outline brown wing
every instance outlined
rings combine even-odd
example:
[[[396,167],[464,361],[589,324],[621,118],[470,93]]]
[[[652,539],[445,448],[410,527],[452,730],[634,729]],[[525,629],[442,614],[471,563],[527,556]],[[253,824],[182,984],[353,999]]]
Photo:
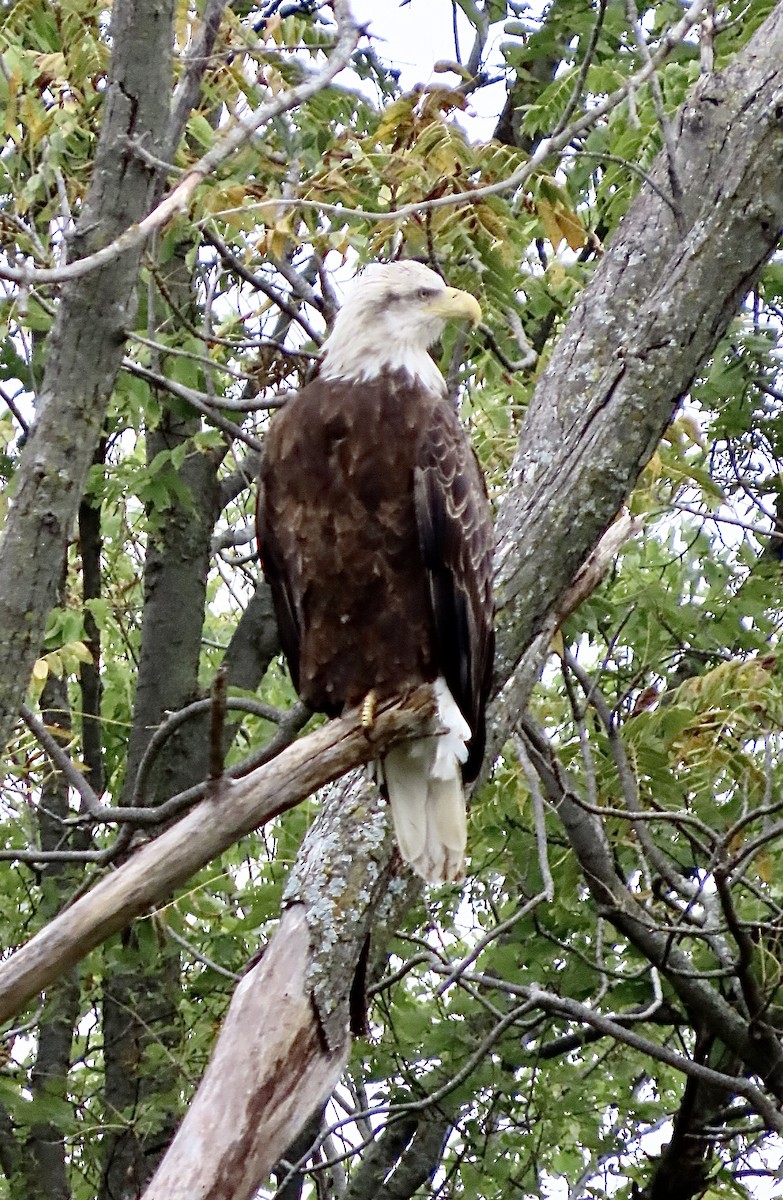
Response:
[[[270,584],[281,645],[286,658],[294,687],[299,691],[299,651],[302,631],[301,626],[300,605],[293,590],[290,574],[286,567],[285,558],[272,524],[266,518],[265,470],[267,460],[266,452],[263,458],[257,486],[256,519],[256,533],[260,560],[266,581]],[[265,451],[269,449],[267,440]]]
[[[435,410],[433,421],[422,442],[414,473],[415,507],[420,546],[428,578],[436,638],[434,658],[473,733],[463,774],[467,782],[478,775],[485,747],[485,725],[484,710],[490,686],[494,646],[492,585],[492,559],[494,544],[491,515],[483,476],[472,448],[452,406],[446,401]]]

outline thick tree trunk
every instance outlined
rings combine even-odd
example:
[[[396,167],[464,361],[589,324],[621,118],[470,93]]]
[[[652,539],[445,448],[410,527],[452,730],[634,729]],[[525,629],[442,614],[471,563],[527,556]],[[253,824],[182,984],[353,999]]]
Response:
[[[496,676],[499,687],[506,685],[535,638],[537,653],[522,665],[519,691],[506,697],[511,715],[523,705],[553,628],[552,612],[589,552],[617,514],[699,368],[715,346],[778,243],[783,215],[783,7],[778,6],[733,65],[723,73],[702,78],[676,121],[674,167],[682,188],[680,226],[671,205],[645,184],[581,297],[538,385],[522,429],[509,492],[502,505],[498,529],[497,586],[499,633]],[[661,155],[651,175],[665,195],[668,188],[667,164]],[[508,729],[504,718],[500,741]]]
[[[85,604],[84,613],[85,643],[93,660],[80,666],[81,711],[81,734],[86,778],[96,795],[100,795],[104,788],[103,733],[100,720],[102,688],[101,675],[101,634],[93,613]],[[101,556],[102,546],[100,505],[86,498],[80,504],[78,514],[78,540],[82,571],[82,600],[86,602],[100,598],[102,581]],[[94,467],[104,464],[106,444],[103,438],[97,448],[93,462]]]
[[[135,313],[140,250],[132,250],[106,268],[65,285],[47,348],[47,363],[38,403],[37,421],[24,451],[16,494],[0,543],[0,745],[6,744],[39,650],[49,610],[54,603],[60,568],[74,524],[120,362],[125,338]],[[81,257],[101,247],[146,213],[153,200],[159,182],[147,163],[132,149],[135,141],[159,157],[165,152],[171,90],[172,0],[138,0],[113,6],[111,29],[113,52],[102,127],[90,186],[70,248],[72,257]]]
[[[46,994],[39,1021],[37,1051],[31,1075],[32,1096],[50,1104],[67,1103],[72,1042],[79,1013],[80,991],[78,971],[72,970],[65,973]],[[31,1126],[14,1184],[28,1200],[71,1200],[66,1165],[66,1148],[55,1122],[40,1121]],[[80,839],[81,835],[68,834],[64,823],[70,815],[67,783],[59,773],[53,772],[43,786],[37,813],[41,849],[52,849]],[[66,683],[50,675],[41,698],[42,718],[50,730],[57,730],[67,742],[72,730]],[[49,863],[42,872],[43,894],[42,915],[54,916],[77,880],[71,864]]]
[[[725,1092],[702,1081],[691,1078],[687,1081],[679,1109],[674,1119],[671,1140],[664,1146],[645,1187],[639,1190],[637,1200],[693,1200],[708,1193],[709,1180],[715,1165],[718,1140],[717,1131],[726,1127],[727,1098]],[[733,1075],[741,1066],[725,1049],[718,1054],[719,1062],[713,1065]],[[699,1062],[708,1057],[697,1048],[696,1057]]]

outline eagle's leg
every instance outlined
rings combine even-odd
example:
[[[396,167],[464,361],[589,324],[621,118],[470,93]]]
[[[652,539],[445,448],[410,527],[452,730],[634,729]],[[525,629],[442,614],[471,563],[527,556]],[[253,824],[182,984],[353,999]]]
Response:
[[[371,689],[367,694],[362,702],[360,719],[362,728],[366,734],[370,734],[374,727],[378,701],[378,697],[375,689]]]

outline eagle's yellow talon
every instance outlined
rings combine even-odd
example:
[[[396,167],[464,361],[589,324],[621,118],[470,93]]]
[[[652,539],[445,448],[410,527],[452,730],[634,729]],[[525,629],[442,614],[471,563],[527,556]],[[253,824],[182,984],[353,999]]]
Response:
[[[361,726],[365,733],[370,733],[374,727],[377,708],[378,699],[376,691],[372,689],[367,694],[362,704],[361,711]]]

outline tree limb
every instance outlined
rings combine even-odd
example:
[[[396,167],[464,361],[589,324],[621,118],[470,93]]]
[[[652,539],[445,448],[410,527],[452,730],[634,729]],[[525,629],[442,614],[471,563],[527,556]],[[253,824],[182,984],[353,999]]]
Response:
[[[777,243],[783,223],[783,52],[783,5],[779,4],[737,59],[724,73],[703,78],[673,125],[674,148],[683,185],[681,204],[688,230],[681,236],[669,205],[645,185],[618,229],[618,234],[580,298],[538,384],[524,422],[511,475],[513,485],[502,503],[499,519],[496,587],[499,630],[496,676],[502,695],[492,745],[499,746],[526,701],[559,618],[555,611],[583,563],[621,507],[701,364],[714,348]],[[659,158],[651,174],[659,185],[666,182],[666,155]]]
[[[388,703],[379,709],[370,741],[356,714],[334,720],[284,750],[279,756],[242,779],[216,788],[211,796],[60,915],[0,965],[0,1020],[6,1020],[102,941],[165,898],[205,864],[244,835],[291,808],[331,780],[383,753],[392,743],[405,737],[420,736],[430,729],[434,710],[431,687],[419,687],[403,702]]]

